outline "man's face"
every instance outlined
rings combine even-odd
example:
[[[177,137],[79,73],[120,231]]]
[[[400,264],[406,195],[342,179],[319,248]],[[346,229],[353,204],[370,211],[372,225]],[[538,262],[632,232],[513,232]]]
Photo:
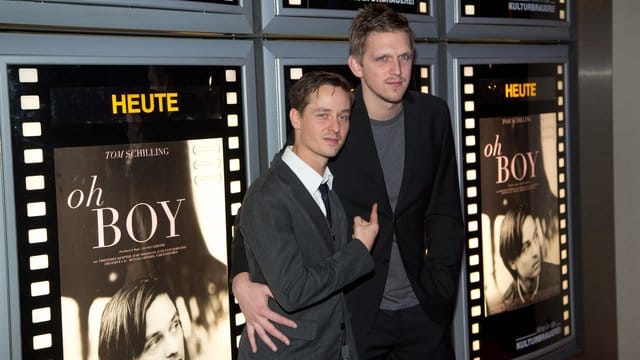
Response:
[[[167,294],[161,294],[156,297],[150,305],[145,315],[146,326],[145,335],[145,344],[142,354],[135,360],[175,359],[185,359],[184,340],[182,326],[175,306],[173,302]]]
[[[413,52],[408,34],[403,31],[395,31],[393,32],[374,32],[367,37],[362,58],[358,60],[353,57],[349,57],[349,64],[352,71],[357,77],[361,78],[363,93],[368,108],[372,106],[387,106],[400,103],[410,81],[413,58]]]
[[[327,160],[335,156],[341,148],[348,133],[351,103],[349,94],[342,88],[323,84],[316,92],[311,93],[308,97],[308,104],[301,112],[296,109],[291,109],[290,114],[291,122],[295,132],[294,152],[304,161],[318,172],[326,165]]]
[[[518,258],[514,261],[511,264],[512,269],[516,270],[520,279],[533,279],[540,274],[541,265],[540,246],[538,237],[538,233],[535,222],[532,216],[527,216],[523,224],[522,231],[522,249]]]

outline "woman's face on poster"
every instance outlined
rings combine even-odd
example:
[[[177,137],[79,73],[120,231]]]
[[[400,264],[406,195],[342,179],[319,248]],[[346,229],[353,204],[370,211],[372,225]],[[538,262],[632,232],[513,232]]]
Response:
[[[541,251],[538,232],[535,221],[531,215],[526,217],[522,227],[522,249],[519,257],[514,260],[511,265],[513,270],[517,271],[519,278],[525,280],[535,278],[540,274],[541,264]]]
[[[185,351],[183,331],[177,310],[173,302],[166,293],[157,296],[149,306],[145,315],[146,328],[145,333],[145,344],[142,354],[135,360],[175,359],[185,360]]]

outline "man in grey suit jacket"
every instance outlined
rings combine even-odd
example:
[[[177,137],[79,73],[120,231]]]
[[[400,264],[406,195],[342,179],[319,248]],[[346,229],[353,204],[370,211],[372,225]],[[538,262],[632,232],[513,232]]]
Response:
[[[336,155],[343,145],[348,132],[352,98],[349,83],[339,75],[325,72],[313,72],[304,75],[292,88],[289,95],[291,104],[290,119],[295,135],[294,145],[286,148],[280,157],[273,162],[270,169],[250,186],[244,199],[237,223],[237,230],[243,238],[252,281],[268,285],[273,294],[268,303],[270,309],[295,321],[297,328],[281,327],[290,340],[290,345],[275,353],[263,343],[252,342],[244,329],[239,346],[239,359],[353,359],[357,358],[346,302],[341,289],[373,269],[373,262],[369,253],[378,231],[376,203],[372,207],[369,222],[359,217],[354,218],[352,239],[348,235],[347,218],[338,197],[332,190],[322,193],[324,189],[332,187],[333,177],[327,166],[329,159]]]

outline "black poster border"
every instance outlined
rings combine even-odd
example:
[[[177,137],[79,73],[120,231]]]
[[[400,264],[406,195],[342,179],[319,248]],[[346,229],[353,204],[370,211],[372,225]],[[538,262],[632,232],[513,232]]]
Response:
[[[220,124],[214,126],[197,124],[188,131],[173,132],[177,124],[168,122],[161,125],[160,130],[149,137],[146,141],[162,141],[195,139],[209,136],[222,137],[223,146],[226,208],[227,252],[231,249],[232,227],[246,188],[246,156],[244,146],[244,116],[242,78],[243,72],[240,65],[116,65],[110,64],[88,65],[19,63],[7,65],[7,75],[9,87],[9,102],[15,202],[16,241],[19,288],[20,322],[22,357],[32,359],[63,359],[62,327],[60,293],[60,269],[57,234],[55,183],[53,153],[54,147],[128,143],[118,136],[108,132],[109,128],[119,128],[117,124],[113,126],[87,123],[58,129],[52,123],[51,104],[49,96],[51,88],[50,78],[58,77],[59,85],[80,85],[92,82],[91,71],[102,69],[136,71],[154,66],[192,71],[197,68],[220,72],[231,71],[233,76],[223,82],[224,93],[232,96],[222,101]],[[236,324],[235,315],[239,310],[233,299],[229,288],[230,347],[233,357],[237,355],[236,337],[241,331],[241,325]],[[25,179],[30,176],[44,177],[43,187],[33,190],[25,189]],[[49,308],[49,318],[35,323],[31,311]],[[45,257],[46,266],[33,270],[31,261]],[[28,164],[24,156],[30,151],[34,151],[39,160]],[[32,125],[37,125],[35,134],[24,134]],[[231,158],[238,164],[231,168]],[[33,294],[41,289],[42,295]],[[27,74],[23,80],[23,70]],[[86,76],[68,76],[73,74]]]
[[[570,271],[571,265],[569,257],[570,248],[569,239],[568,215],[567,163],[568,159],[567,148],[565,109],[566,89],[566,63],[547,63],[465,64],[458,65],[461,82],[459,87],[461,123],[459,131],[461,146],[463,197],[466,231],[465,259],[466,271],[464,275],[467,305],[463,310],[467,313],[468,322],[465,326],[468,338],[468,350],[471,359],[496,359],[521,357],[547,350],[571,337],[575,331],[572,327]],[[553,341],[546,341],[543,336],[529,341],[532,345],[527,345],[524,350],[516,351],[515,339],[506,339],[507,342],[513,341],[513,348],[507,349],[493,341],[487,313],[485,303],[483,261],[482,213],[480,156],[482,156],[479,140],[480,118],[537,114],[550,111],[556,116],[558,196],[561,284],[560,295],[531,306],[492,316],[513,319],[503,319],[502,324],[515,319],[513,314],[520,312],[520,318],[531,317],[532,306],[544,306],[561,309],[560,339],[552,338]],[[483,97],[480,82],[484,80],[498,79],[494,85],[499,86],[507,82],[525,83],[545,76],[555,78],[555,85],[551,92],[551,98],[538,101],[523,99],[490,103]]]
[[[527,19],[534,20],[567,21],[567,2],[572,0],[496,0],[492,1],[472,0],[459,0],[462,16],[468,18],[484,18],[503,19],[518,20]]]

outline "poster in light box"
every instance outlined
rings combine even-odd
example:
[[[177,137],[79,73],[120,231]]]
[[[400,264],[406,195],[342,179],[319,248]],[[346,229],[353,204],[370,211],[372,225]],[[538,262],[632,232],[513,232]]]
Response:
[[[551,63],[524,63],[520,64],[486,64],[462,65],[462,113],[465,123],[463,133],[465,157],[464,188],[468,225],[467,240],[469,308],[470,321],[468,325],[472,355],[481,359],[507,359],[540,353],[571,335],[570,317],[569,266],[566,220],[566,169],[563,65]]]
[[[45,205],[46,210],[36,216],[17,214],[18,236],[42,229],[49,235],[43,242],[49,248],[50,268],[46,275],[50,291],[38,299],[39,304],[47,303],[54,312],[49,326],[53,335],[45,350],[59,358],[82,360],[136,358],[142,354],[157,353],[164,343],[168,353],[190,359],[231,358],[233,350],[227,268],[231,224],[230,203],[242,195],[239,185],[229,186],[231,182],[239,183],[241,163],[242,108],[240,66],[179,65],[15,65],[8,69],[13,90],[11,94],[14,153],[26,155],[13,160],[16,183],[31,179],[43,179],[36,191],[17,187],[15,202],[30,201]],[[21,269],[20,277],[25,280],[41,274]],[[30,304],[30,296],[21,293],[22,306]],[[23,333],[30,331],[30,320],[23,320]],[[33,245],[18,247],[20,252],[32,251]],[[23,336],[26,350],[30,350],[29,337]],[[25,106],[25,98],[33,101],[32,105]],[[27,159],[33,151],[40,155]]]
[[[156,338],[130,339],[129,348],[135,352],[135,343],[144,344],[143,352],[162,351],[163,342],[174,341],[176,354],[183,358],[188,353],[191,359],[207,359],[229,353],[229,327],[226,264],[218,260],[226,257],[226,231],[224,221],[225,203],[222,143],[220,138],[170,142],[59,148],[54,150],[60,258],[60,281],[62,301],[62,325],[65,357],[80,350],[74,344],[87,333],[89,354],[96,354],[100,348],[116,342],[119,334],[112,328],[120,326],[125,307],[133,305],[131,319],[143,319],[149,329],[151,317],[158,319],[158,331],[164,336]],[[172,303],[162,313],[148,313],[155,299],[145,306],[134,306],[144,294],[153,297],[153,287],[139,282],[146,278],[158,282],[158,292],[167,291]],[[78,316],[81,310],[86,310],[88,305],[88,326],[83,333]],[[183,339],[171,340],[165,331],[172,327],[175,336],[181,335]],[[175,312],[178,324],[171,323]]]

